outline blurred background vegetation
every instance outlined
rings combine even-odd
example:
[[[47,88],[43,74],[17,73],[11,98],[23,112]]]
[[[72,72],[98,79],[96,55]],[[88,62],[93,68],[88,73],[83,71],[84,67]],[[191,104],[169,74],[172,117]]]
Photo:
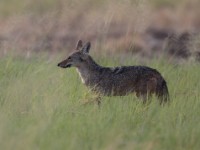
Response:
[[[88,40],[92,41],[94,51],[98,53],[110,53],[114,54],[129,53],[147,58],[153,58],[164,54],[168,57],[189,59],[192,55],[199,61],[200,53],[200,44],[199,40],[200,22],[200,0],[135,0],[103,0],[99,1],[95,0],[56,0],[58,1],[50,0],[0,0],[0,55],[3,56],[11,51],[17,52],[29,57],[33,53],[46,51],[52,54],[62,50],[71,51],[74,45],[78,39]]]
[[[200,56],[200,0],[0,0],[0,150],[13,149],[17,150],[38,149],[76,149],[89,150],[93,149],[112,150],[122,149],[163,150],[199,150],[200,144],[200,123],[199,119],[200,109],[200,85],[199,78],[200,70],[199,66]],[[138,65],[145,65],[157,69],[167,81],[171,102],[169,106],[161,107],[155,99],[148,105],[144,105],[133,95],[122,97],[103,97],[101,109],[97,109],[94,104],[83,106],[83,102],[95,97],[81,83],[78,75],[74,69],[66,70],[57,68],[57,63],[67,56],[65,55],[72,51],[78,39],[92,42],[91,54],[97,62],[103,66]]]

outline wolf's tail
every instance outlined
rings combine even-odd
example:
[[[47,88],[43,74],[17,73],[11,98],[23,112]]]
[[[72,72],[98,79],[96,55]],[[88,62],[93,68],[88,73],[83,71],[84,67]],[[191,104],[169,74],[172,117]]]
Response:
[[[166,81],[163,79],[162,80],[158,85],[157,89],[157,93],[160,100],[161,105],[163,103],[165,103],[170,101],[170,99],[169,93]]]

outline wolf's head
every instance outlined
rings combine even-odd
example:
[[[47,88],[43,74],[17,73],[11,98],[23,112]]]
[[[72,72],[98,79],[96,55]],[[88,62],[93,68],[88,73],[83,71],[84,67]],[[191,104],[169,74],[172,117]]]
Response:
[[[80,67],[86,63],[88,62],[86,61],[90,58],[89,54],[90,46],[91,46],[90,42],[87,42],[83,47],[83,44],[81,40],[80,39],[77,43],[75,50],[67,57],[68,58],[64,60],[59,63],[58,62],[58,66],[64,68],[68,68],[73,66],[76,67]]]

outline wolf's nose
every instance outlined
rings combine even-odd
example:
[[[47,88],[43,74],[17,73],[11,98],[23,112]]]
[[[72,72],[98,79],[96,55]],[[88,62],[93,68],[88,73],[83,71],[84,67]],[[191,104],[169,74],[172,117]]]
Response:
[[[56,65],[58,66],[59,67],[60,67],[60,63]]]

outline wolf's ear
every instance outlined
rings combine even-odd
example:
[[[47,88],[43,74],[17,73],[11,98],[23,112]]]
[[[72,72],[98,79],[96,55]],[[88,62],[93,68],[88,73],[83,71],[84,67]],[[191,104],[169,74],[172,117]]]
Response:
[[[82,49],[82,52],[85,53],[89,53],[90,47],[91,47],[91,43],[89,42],[87,42]]]
[[[76,50],[80,50],[82,48],[83,44],[82,45],[82,40],[80,40],[77,42],[76,49]]]

